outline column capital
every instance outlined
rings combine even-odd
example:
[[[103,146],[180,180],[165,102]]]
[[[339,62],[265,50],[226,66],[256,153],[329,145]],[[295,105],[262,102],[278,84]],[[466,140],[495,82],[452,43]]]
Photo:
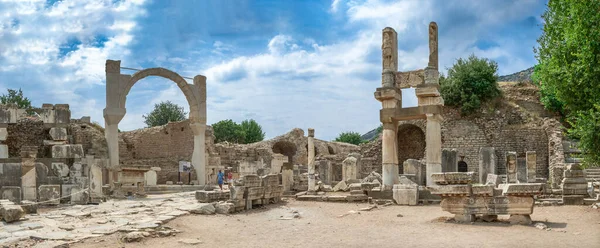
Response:
[[[194,136],[203,135],[206,129],[206,124],[205,124],[198,122],[192,122],[194,123],[190,123],[190,128],[191,128],[194,135]]]
[[[443,117],[439,114],[428,114],[430,113],[426,114],[427,120],[428,121],[442,122],[443,121]]]
[[[394,87],[380,87],[382,88],[377,88],[374,94],[375,98],[379,101],[381,102],[387,100],[394,100],[401,101],[402,99],[401,91],[398,88]]]
[[[118,124],[122,119],[126,113],[126,109],[124,108],[105,108],[103,111],[103,115],[107,124],[110,125]]]
[[[314,133],[316,131],[312,128],[308,128],[308,137],[314,137]]]

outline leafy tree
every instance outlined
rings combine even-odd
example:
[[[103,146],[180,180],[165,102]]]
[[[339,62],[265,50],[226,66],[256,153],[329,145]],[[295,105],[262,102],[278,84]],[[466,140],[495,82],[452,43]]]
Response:
[[[591,109],[586,111],[578,111],[576,115],[569,121],[572,127],[569,131],[570,134],[580,138],[579,143],[579,148],[582,150],[586,166],[593,164],[600,165],[600,104],[595,105],[595,109]]]
[[[348,143],[352,144],[357,145],[361,144],[363,142],[361,138],[361,134],[357,132],[343,132],[339,134],[339,136],[333,141]]]
[[[213,129],[215,137],[215,142],[217,143],[225,141],[235,143],[244,143],[245,134],[243,130],[241,125],[238,124],[230,119],[224,120],[218,122],[211,125]]]
[[[538,86],[540,90],[540,100],[545,107],[547,109],[551,111],[559,113],[564,116],[564,103],[557,99],[556,94],[556,87],[550,84],[542,84],[540,77],[540,66],[536,65],[534,68],[534,72],[532,75],[532,82]]]
[[[244,142],[247,144],[256,142],[261,141],[264,139],[265,134],[262,130],[262,128],[257,122],[252,119],[248,120],[246,120],[242,121],[240,125],[242,130],[244,134]]]
[[[159,126],[164,125],[170,122],[181,121],[186,119],[186,113],[182,107],[176,104],[169,101],[159,103],[154,105],[154,110],[147,115],[143,115],[144,120],[145,119],[144,123],[149,127]]]
[[[31,101],[26,97],[23,96],[23,92],[19,87],[19,90],[7,89],[8,93],[9,94],[3,94],[0,98],[0,103],[5,104],[15,104],[18,108],[23,109],[27,109],[29,112],[32,108]]]
[[[468,115],[480,108],[482,102],[493,99],[501,94],[497,82],[497,63],[493,61],[483,58],[478,58],[474,55],[471,55],[466,59],[459,58],[454,65],[448,71],[447,77],[442,77],[440,81],[441,87],[441,93],[444,99],[446,105],[460,107],[461,114]]]
[[[586,165],[600,162],[599,136],[600,116],[600,60],[598,56],[600,52],[600,16],[597,12],[600,8],[600,0],[586,1],[570,0],[556,1],[551,0],[548,4],[548,8],[542,16],[544,20],[543,34],[538,39],[539,46],[534,49],[538,63],[538,70],[534,73],[542,91],[542,101],[548,109],[560,111],[571,125],[569,133],[581,140],[579,146],[584,155]]]

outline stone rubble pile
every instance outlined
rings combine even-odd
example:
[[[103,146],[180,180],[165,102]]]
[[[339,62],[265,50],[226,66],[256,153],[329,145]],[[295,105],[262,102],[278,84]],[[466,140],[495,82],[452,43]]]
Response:
[[[497,187],[494,186],[497,181],[494,177],[488,177],[491,181],[484,185],[478,184],[472,184],[475,179],[472,173],[432,173],[433,181],[438,185],[430,187],[431,193],[442,197],[441,206],[443,210],[455,214],[455,220],[459,222],[474,222],[476,218],[480,218],[487,222],[496,220],[498,215],[510,215],[510,219],[511,224],[531,224],[531,220],[530,215],[533,211],[535,201],[533,196],[541,194],[544,186],[540,183],[510,184],[502,184]]]

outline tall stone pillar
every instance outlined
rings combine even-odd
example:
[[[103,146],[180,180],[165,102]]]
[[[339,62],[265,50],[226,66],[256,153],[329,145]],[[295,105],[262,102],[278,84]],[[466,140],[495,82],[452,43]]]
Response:
[[[108,167],[109,171],[108,176],[108,182],[111,183],[118,180],[119,158],[118,133],[118,125],[126,113],[125,107],[121,97],[121,86],[120,61],[107,60],[105,65],[106,81],[106,107],[103,111],[105,122],[105,137],[107,141],[109,158],[109,162]]]
[[[191,102],[190,111],[197,108],[197,112],[190,112],[190,119],[193,121],[190,123],[194,136],[194,148],[192,156],[192,164],[196,172],[198,183],[200,185],[206,185],[207,179],[206,166],[208,162],[208,156],[206,150],[206,142],[205,138],[206,128],[207,111],[206,100],[207,96],[206,89],[206,77],[202,75],[196,75],[193,80],[193,85],[197,88],[196,102]]]
[[[432,179],[431,175],[434,173],[441,173],[442,171],[441,160],[442,162],[442,152],[441,148],[442,144],[441,137],[441,128],[442,116],[439,114],[426,114],[427,117],[426,132],[426,185],[431,186],[435,185]]]
[[[118,124],[124,116],[126,111],[124,108],[114,108],[110,109],[106,108],[104,109],[105,127],[105,137],[107,141],[109,158],[109,184],[115,181],[119,181],[117,171],[119,167],[119,155],[118,132]]]
[[[517,181],[517,156],[516,152],[507,152],[506,157],[506,165],[507,179],[507,183],[516,183]]]
[[[383,190],[391,190],[394,184],[397,184],[399,181],[398,158],[397,153],[397,122],[395,121],[383,123],[382,140],[382,178]]]
[[[495,154],[495,148],[491,147],[481,147],[479,151],[479,183],[480,183],[484,184],[486,182],[488,173],[489,174],[497,174],[496,166],[496,162],[497,160]]]
[[[382,32],[382,87],[395,87],[394,83],[395,81],[395,74],[398,69],[398,49],[397,34],[395,30],[389,27],[385,27]]]
[[[308,191],[311,192],[315,192],[316,190],[315,173],[315,162],[314,133],[314,129],[310,128],[308,130]]]
[[[194,147],[192,155],[192,165],[196,172],[198,183],[200,185],[205,185],[207,181],[206,176],[206,157],[205,138],[206,124],[198,123],[190,123],[190,126],[194,135]]]

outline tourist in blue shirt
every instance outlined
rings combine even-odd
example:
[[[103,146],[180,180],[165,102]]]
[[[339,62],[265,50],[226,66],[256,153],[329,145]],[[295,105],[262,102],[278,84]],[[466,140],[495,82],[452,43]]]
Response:
[[[223,189],[222,187],[224,178],[224,173],[220,170],[219,170],[217,175],[218,183],[219,186],[222,191]]]

